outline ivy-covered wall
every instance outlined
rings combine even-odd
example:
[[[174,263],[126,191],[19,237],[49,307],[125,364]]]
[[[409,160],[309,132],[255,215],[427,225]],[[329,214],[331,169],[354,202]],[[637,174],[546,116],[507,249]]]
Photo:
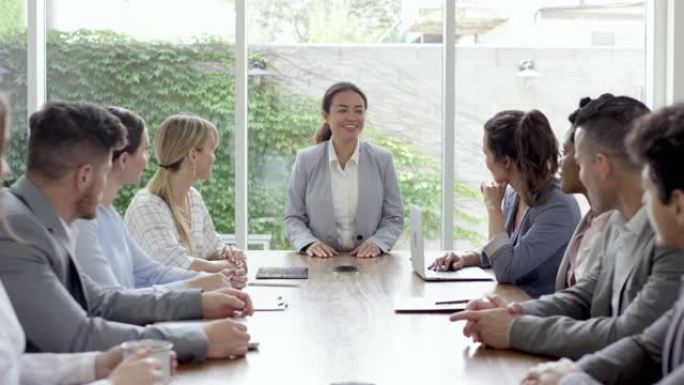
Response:
[[[83,30],[71,33],[52,31],[48,33],[47,59],[48,95],[49,100],[85,100],[104,105],[118,105],[134,110],[146,120],[152,139],[157,127],[166,116],[176,113],[194,113],[215,122],[221,133],[221,143],[217,151],[212,181],[198,186],[214,219],[218,232],[234,233],[234,159],[233,154],[234,106],[233,47],[220,40],[204,37],[190,44],[155,43],[136,41],[111,32]],[[271,79],[264,79],[258,86],[249,85],[249,233],[272,233],[272,248],[286,249],[290,247],[284,237],[282,226],[288,174],[297,150],[308,145],[310,137],[320,123],[318,100],[291,92]],[[437,236],[439,229],[440,193],[439,159],[385,135],[380,127],[366,127],[366,136],[372,141],[391,150],[394,155],[404,201],[422,206],[425,211],[425,224],[428,235]],[[13,137],[9,154],[9,162],[15,176],[22,172],[26,141],[26,35],[16,33],[0,36],[0,61],[9,71],[3,80],[2,89],[10,89],[13,113]],[[124,211],[134,192],[144,185],[157,166],[152,155],[150,165],[143,176],[141,185],[125,189],[115,203],[120,212]],[[474,231],[458,227],[456,236],[480,242],[481,236]],[[456,194],[476,197],[479,193],[456,182]],[[480,218],[460,218],[475,225]]]

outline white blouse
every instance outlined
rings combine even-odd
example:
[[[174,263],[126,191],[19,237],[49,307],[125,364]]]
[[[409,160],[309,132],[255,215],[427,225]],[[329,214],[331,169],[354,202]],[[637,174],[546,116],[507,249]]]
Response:
[[[0,281],[0,334],[0,385],[65,385],[86,383],[95,379],[95,359],[98,352],[60,354],[44,353],[24,354],[25,346],[25,336],[13,309],[4,287]]]
[[[180,241],[180,235],[175,224],[169,207],[161,198],[149,192],[146,188],[139,191],[134,197],[126,211],[124,218],[124,223],[132,238],[153,258],[166,265],[188,269],[195,258],[206,259],[225,244],[216,233],[212,219],[198,191],[191,187],[188,193],[191,213],[190,238],[192,246],[190,249]]]
[[[332,199],[338,236],[338,241],[345,250],[349,250],[353,249],[355,244],[354,239],[358,203],[359,187],[359,176],[358,172],[359,162],[359,143],[358,141],[355,149],[351,157],[346,164],[343,171],[333,145],[332,140],[328,140],[328,157],[330,164]]]

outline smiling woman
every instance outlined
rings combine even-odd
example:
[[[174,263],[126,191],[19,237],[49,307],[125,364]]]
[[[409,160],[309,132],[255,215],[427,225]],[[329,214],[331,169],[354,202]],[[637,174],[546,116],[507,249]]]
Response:
[[[314,137],[314,145],[298,152],[291,178],[285,216],[285,226],[288,239],[298,251],[317,257],[331,257],[337,255],[338,251],[351,251],[352,255],[362,258],[375,257],[391,250],[403,230],[403,204],[391,153],[387,150],[363,141],[360,137],[364,127],[365,116],[368,105],[366,95],[356,86],[348,81],[333,84],[326,92],[322,100],[321,112],[324,122]]]

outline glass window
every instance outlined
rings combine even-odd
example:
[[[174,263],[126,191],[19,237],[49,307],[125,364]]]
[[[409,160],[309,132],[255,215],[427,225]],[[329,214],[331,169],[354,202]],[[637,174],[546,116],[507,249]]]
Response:
[[[171,114],[186,113],[198,115],[211,121],[218,127],[221,136],[211,182],[197,185],[214,220],[217,230],[222,233],[234,233],[234,146],[233,142],[234,120],[234,3],[223,0],[203,0],[190,3],[182,0],[115,0],[93,2],[88,0],[48,0],[47,71],[48,100],[85,100],[104,105],[116,105],[131,109],[146,119],[152,140],[159,124]],[[150,164],[144,174],[140,185],[124,189],[115,203],[120,212],[125,209],[136,190],[144,185],[158,166],[151,149]]]
[[[427,243],[429,248],[439,248],[440,235],[441,179],[441,132],[442,48],[439,42],[420,41],[415,22],[421,17],[420,10],[412,1],[390,0],[343,1],[304,0],[255,0],[248,3],[248,26],[250,65],[249,90],[250,146],[249,232],[271,234],[273,248],[287,249],[292,247],[284,236],[283,221],[289,176],[297,151],[311,145],[310,139],[322,122],[320,103],[326,88],[339,81],[352,81],[367,94],[369,106],[363,135],[367,140],[392,151],[406,210],[410,202],[423,207]],[[432,27],[441,30],[441,10],[438,6],[429,22]],[[406,232],[395,248],[407,249]]]
[[[644,99],[645,69],[645,27],[643,2],[603,1],[538,1],[473,0],[456,2],[456,108],[455,177],[457,185],[469,189],[467,194],[455,194],[455,234],[457,243],[466,247],[479,246],[485,241],[487,232],[486,213],[478,188],[482,181],[491,181],[481,150],[484,122],[498,112],[505,109],[539,109],[548,117],[560,144],[569,125],[567,117],[576,107],[580,98],[587,96],[596,97],[605,92],[630,96],[639,99]]]
[[[25,169],[25,157],[27,117],[27,19],[26,0],[0,0],[0,48],[0,92],[6,96],[9,102],[11,122],[10,124],[11,140],[6,157],[10,169],[5,178],[6,184],[11,184]]]

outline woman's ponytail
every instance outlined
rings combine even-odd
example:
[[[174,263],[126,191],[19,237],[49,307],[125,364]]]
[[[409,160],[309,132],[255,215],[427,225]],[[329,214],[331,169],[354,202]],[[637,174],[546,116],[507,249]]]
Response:
[[[514,140],[517,156],[515,163],[525,183],[525,200],[530,204],[535,204],[544,199],[543,194],[548,187],[557,172],[559,153],[557,140],[545,115],[534,108],[523,115],[515,131]]]

